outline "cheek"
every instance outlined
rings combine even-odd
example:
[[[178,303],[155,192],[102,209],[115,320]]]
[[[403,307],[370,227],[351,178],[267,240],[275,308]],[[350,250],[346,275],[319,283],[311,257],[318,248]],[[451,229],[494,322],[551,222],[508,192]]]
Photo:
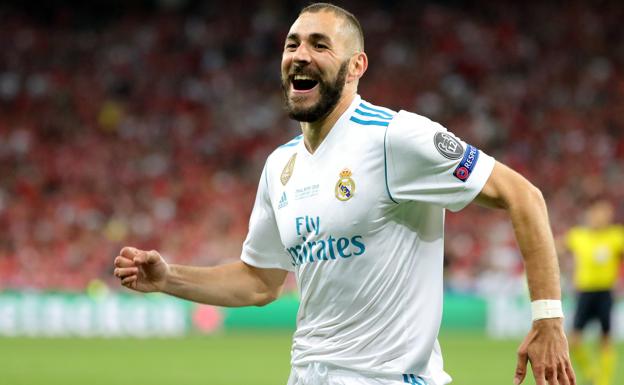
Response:
[[[292,61],[288,56],[284,56],[282,57],[281,66],[281,72],[283,76],[286,76],[288,74]]]

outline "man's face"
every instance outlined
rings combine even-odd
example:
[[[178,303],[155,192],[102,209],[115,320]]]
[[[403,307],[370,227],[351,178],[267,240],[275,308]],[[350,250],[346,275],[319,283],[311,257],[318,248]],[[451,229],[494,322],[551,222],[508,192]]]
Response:
[[[614,215],[614,209],[612,205],[607,201],[600,201],[590,206],[590,207],[587,213],[587,217],[588,223],[590,227],[598,229],[606,227],[612,224]]]
[[[304,13],[293,24],[286,39],[281,63],[282,85],[284,93],[285,105],[290,117],[299,121],[314,122],[324,117],[332,111],[340,99],[346,79],[349,62],[349,57],[345,48],[348,43],[348,37],[344,31],[342,19],[331,12],[319,12],[317,13]]]

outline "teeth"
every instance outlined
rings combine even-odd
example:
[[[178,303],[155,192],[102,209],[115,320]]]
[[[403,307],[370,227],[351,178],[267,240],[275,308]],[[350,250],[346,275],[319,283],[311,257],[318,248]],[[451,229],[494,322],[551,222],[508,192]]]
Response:
[[[310,77],[305,75],[296,75],[292,78],[295,80],[314,80]]]

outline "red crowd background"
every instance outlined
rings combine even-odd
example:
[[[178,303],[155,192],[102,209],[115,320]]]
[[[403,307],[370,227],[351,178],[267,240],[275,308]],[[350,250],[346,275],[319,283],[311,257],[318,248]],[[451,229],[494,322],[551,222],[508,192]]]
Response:
[[[89,7],[73,1],[43,9],[17,3],[0,5],[0,289],[82,290],[96,278],[118,287],[112,276],[112,260],[124,244],[158,250],[172,262],[210,265],[238,259],[258,181],[267,154],[300,132],[297,123],[288,120],[282,108],[279,65],[284,37],[301,3],[267,1],[251,4],[241,1],[216,2],[162,1],[129,6],[118,3]],[[459,136],[524,174],[542,190],[548,202],[553,230],[558,236],[582,219],[583,207],[596,198],[607,198],[616,205],[620,222],[624,216],[624,33],[624,9],[615,2],[567,2],[563,5],[528,2],[421,2],[416,8],[408,1],[378,2],[342,2],[361,19],[371,66],[360,84],[360,95],[375,104],[417,112],[438,121]],[[448,290],[475,292],[499,290],[522,275],[522,265],[507,218],[500,212],[472,207],[447,217],[446,282]]]

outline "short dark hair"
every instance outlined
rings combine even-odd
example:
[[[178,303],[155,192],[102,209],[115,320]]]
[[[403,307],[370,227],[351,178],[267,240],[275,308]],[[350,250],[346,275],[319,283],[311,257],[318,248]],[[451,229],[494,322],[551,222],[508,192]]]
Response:
[[[314,3],[307,6],[300,11],[299,15],[306,13],[315,13],[323,11],[329,11],[343,18],[349,27],[353,29],[356,36],[357,43],[360,51],[364,51],[364,37],[363,30],[360,23],[356,17],[350,12],[340,7],[330,3],[318,2],[320,3]]]

